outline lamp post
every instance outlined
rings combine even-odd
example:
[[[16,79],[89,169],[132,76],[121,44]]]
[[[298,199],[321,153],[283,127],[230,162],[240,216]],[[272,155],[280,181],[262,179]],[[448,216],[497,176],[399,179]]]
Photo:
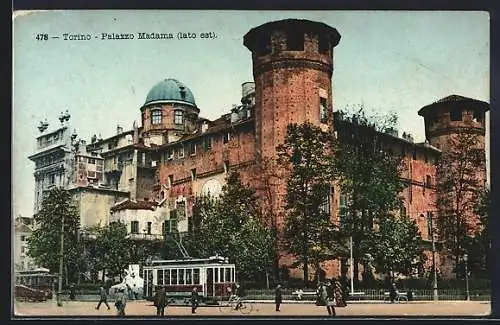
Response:
[[[437,273],[435,257],[436,253],[434,237],[433,224],[433,217],[431,212],[427,212],[428,220],[429,237],[431,238],[432,248],[432,254],[433,276],[433,297],[434,301],[438,301],[439,299],[438,294],[438,290]]]
[[[464,254],[463,257],[463,259],[465,263],[465,271],[466,289],[466,300],[469,301],[470,301],[469,285],[468,272],[468,254]]]
[[[57,304],[60,308],[62,305],[62,301],[61,297],[62,293],[62,284],[63,264],[63,260],[64,240],[64,214],[62,214],[61,223],[61,236],[60,241],[59,272],[58,285],[57,300]]]
[[[354,292],[354,272],[353,247],[353,239],[351,235],[350,238],[350,286],[351,294],[355,293]]]

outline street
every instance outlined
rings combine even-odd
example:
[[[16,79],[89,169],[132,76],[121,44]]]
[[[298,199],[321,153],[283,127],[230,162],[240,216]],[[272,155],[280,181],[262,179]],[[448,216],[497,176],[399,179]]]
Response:
[[[397,304],[381,303],[352,303],[344,308],[336,308],[337,315],[368,317],[373,316],[484,316],[490,314],[490,302],[466,301],[441,301],[437,302],[414,302]],[[65,301],[62,307],[58,307],[55,301],[42,302],[38,303],[15,301],[14,306],[14,316],[72,316],[111,317],[117,315],[113,302],[109,302],[111,309],[107,310],[106,305],[101,305],[100,310],[95,310],[96,302]],[[230,316],[239,317],[262,316],[327,316],[326,307],[315,306],[314,304],[300,304],[291,302],[282,304],[280,312],[276,312],[274,303],[252,303],[253,309],[250,314],[244,315],[236,311],[230,312]],[[166,308],[166,316],[192,316],[196,317],[213,316],[227,316],[220,312],[218,307],[199,307],[196,314],[192,314],[189,306]],[[137,301],[128,301],[126,308],[126,316],[143,316],[156,317],[156,308],[149,302],[141,300]]]

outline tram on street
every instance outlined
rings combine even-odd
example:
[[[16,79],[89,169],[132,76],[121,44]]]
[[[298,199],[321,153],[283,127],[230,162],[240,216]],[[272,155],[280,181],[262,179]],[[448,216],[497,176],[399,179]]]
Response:
[[[153,261],[148,265],[143,267],[144,291],[144,297],[149,300],[153,300],[155,294],[161,287],[165,288],[170,302],[187,302],[193,287],[197,287],[200,298],[204,301],[217,301],[228,293],[228,288],[232,288],[236,282],[236,278],[235,265],[230,263],[227,258],[217,256],[213,256],[205,259],[197,259],[157,260]]]
[[[16,272],[15,277],[15,295],[17,299],[27,300],[42,301],[52,298],[52,292],[57,281],[57,275],[51,274],[48,269],[39,268],[34,270],[20,271]]]

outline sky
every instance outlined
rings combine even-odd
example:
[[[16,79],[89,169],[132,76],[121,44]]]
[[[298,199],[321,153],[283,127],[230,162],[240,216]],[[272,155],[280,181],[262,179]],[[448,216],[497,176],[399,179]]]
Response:
[[[221,11],[139,10],[135,11],[95,10],[15,12],[13,16],[13,54],[12,215],[32,216],[33,211],[34,189],[34,164],[27,157],[34,152],[39,122],[47,118],[49,130],[57,128],[59,112],[68,110],[71,115],[70,124],[87,143],[94,133],[105,138],[114,135],[118,124],[130,130],[135,119],[140,125],[140,109],[150,88],[163,79],[174,78],[184,83],[193,93],[202,116],[213,120],[230,111],[232,104],[240,104],[242,83],[253,81],[251,53],[243,44],[243,36],[251,29],[267,22],[290,18],[307,19],[325,23],[337,29],[342,37],[334,50],[333,99],[335,110],[362,103],[367,109],[380,113],[396,112],[399,118],[399,130],[411,133],[417,143],[424,141],[424,121],[417,113],[420,108],[452,94],[473,98],[489,102],[490,78],[490,19],[487,12],[471,11]],[[197,34],[197,39],[139,40],[137,36],[140,32],[171,33],[176,37],[179,32]],[[101,40],[102,33],[134,33],[135,40]],[[92,40],[64,40],[64,34],[90,34]],[[201,39],[199,34],[209,32],[215,33],[215,39]],[[47,34],[48,40],[36,40],[37,34]]]

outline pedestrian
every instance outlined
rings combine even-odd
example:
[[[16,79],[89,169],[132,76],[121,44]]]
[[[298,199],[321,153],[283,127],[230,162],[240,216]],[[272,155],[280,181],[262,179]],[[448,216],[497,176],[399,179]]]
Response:
[[[389,294],[391,304],[392,302],[393,304],[397,296],[397,290],[396,285],[392,280],[390,283]]]
[[[167,298],[166,291],[165,287],[161,287],[157,293],[156,300],[157,316],[164,316],[165,308],[167,304]]]
[[[109,311],[110,309],[110,307],[107,301],[107,290],[103,287],[105,286],[100,286],[99,290],[100,294],[100,298],[99,302],[95,308],[95,309],[99,310],[101,303],[104,303],[107,307]]]
[[[196,286],[194,287],[193,288],[191,294],[191,310],[192,314],[195,314],[198,306],[198,298],[199,300],[198,290]]]
[[[326,305],[328,314],[333,317],[336,316],[335,305],[335,289],[334,284],[330,281],[328,281],[325,287],[326,289]]]
[[[71,301],[75,300],[75,295],[76,295],[75,293],[76,291],[74,283],[72,283],[70,284],[70,288],[69,297]]]
[[[127,295],[125,291],[127,289],[126,288],[122,286],[117,289],[117,291],[115,299],[115,306],[117,309],[117,316],[125,316],[125,309],[127,301]]]
[[[275,299],[276,311],[279,312],[280,310],[280,305],[282,302],[282,295],[281,286],[282,285],[278,284],[275,290]]]
[[[347,302],[346,296],[344,291],[344,287],[342,285],[340,281],[332,280],[334,282],[335,300],[335,306],[338,307],[346,307],[347,305],[346,300]]]

